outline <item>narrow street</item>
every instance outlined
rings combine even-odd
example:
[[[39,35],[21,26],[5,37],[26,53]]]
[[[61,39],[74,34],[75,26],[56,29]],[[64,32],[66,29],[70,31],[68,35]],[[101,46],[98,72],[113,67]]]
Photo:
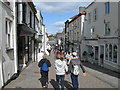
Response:
[[[17,79],[12,81],[7,85],[3,88],[42,88],[40,81],[40,78],[39,69],[37,65],[39,63],[35,62],[32,62],[34,63],[31,63],[28,67],[24,69]],[[99,79],[92,74],[88,72],[87,71],[87,76],[85,77],[82,76],[82,73],[79,77],[80,88],[116,88],[112,86],[104,81],[103,81],[100,79]],[[50,68],[49,77],[49,84],[48,88],[55,88],[56,86],[55,76],[54,61],[53,53],[49,56],[48,57],[50,60],[52,64],[52,67]],[[69,89],[72,88],[70,77],[69,75],[66,75],[65,82],[65,88]]]

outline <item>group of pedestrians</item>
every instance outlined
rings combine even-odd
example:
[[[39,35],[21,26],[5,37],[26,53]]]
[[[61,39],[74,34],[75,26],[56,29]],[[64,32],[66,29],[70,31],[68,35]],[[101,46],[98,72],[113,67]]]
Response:
[[[70,54],[70,52],[69,52],[65,55],[62,54],[64,53],[60,53],[54,52],[57,53],[55,57],[57,57],[54,59],[56,59],[54,64],[55,66],[56,76],[57,86],[57,90],[64,90],[64,83],[65,75],[69,75],[70,74],[71,79],[73,88],[74,90],[78,90],[79,86],[78,75],[79,77],[80,72],[80,68],[81,68],[83,72],[83,76],[86,76],[85,70],[81,62],[80,63],[80,59],[78,59],[77,54],[78,53],[74,52]],[[42,58],[38,64],[38,65],[41,69],[40,68],[41,76],[42,80],[43,78],[43,82],[42,86],[43,88],[47,88],[48,84],[48,77],[49,67],[51,67],[51,63],[50,62],[47,58],[46,55],[43,55],[43,60]]]

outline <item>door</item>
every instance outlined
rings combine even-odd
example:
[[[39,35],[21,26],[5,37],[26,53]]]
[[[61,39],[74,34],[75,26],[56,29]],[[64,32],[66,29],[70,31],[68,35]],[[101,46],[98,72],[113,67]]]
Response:
[[[95,46],[95,63],[98,64],[99,52],[99,47],[97,46]]]
[[[103,66],[104,62],[104,46],[100,46],[100,60],[99,65],[102,66]]]

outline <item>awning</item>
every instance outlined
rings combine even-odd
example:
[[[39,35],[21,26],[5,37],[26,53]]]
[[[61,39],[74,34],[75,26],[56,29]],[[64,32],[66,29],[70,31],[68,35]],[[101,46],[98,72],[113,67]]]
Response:
[[[18,24],[18,29],[20,32],[20,36],[32,36],[36,33],[38,32],[36,31],[24,24]]]

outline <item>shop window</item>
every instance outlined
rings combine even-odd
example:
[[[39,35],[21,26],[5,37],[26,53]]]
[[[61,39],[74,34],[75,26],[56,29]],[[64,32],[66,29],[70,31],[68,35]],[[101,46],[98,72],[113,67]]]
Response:
[[[114,45],[113,48],[113,62],[116,63],[117,63],[117,56],[118,58],[117,53],[117,48],[118,50],[117,45]]]
[[[109,48],[109,60],[112,61],[112,45],[110,43]]]
[[[108,60],[108,44],[106,44],[105,47],[106,47],[105,52],[105,59]]]

